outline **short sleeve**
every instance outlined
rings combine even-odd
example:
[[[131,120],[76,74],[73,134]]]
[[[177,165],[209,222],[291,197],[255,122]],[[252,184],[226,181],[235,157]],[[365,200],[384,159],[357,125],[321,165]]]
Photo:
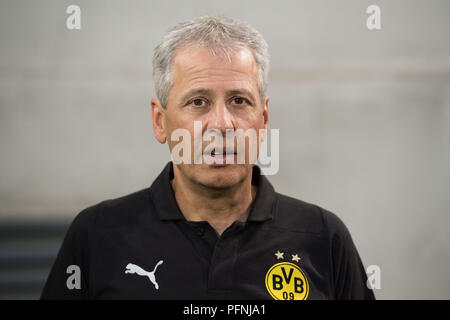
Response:
[[[88,271],[89,265],[90,242],[95,221],[95,208],[91,207],[80,212],[72,222],[66,234],[41,294],[40,300],[56,300],[87,299],[89,296],[89,290],[88,283],[89,275]]]
[[[334,214],[326,210],[322,209],[327,232],[329,236],[329,243],[332,274],[331,285],[334,292],[334,298],[338,300],[371,300],[375,299],[373,291],[367,287],[367,276],[362,262],[358,252],[355,246],[349,231],[342,221]]]

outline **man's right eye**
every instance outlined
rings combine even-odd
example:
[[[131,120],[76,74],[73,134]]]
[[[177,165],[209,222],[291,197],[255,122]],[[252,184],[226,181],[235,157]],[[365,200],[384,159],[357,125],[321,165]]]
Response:
[[[200,107],[204,106],[204,103],[207,103],[202,99],[199,98],[192,100],[191,103],[192,104],[195,106]]]

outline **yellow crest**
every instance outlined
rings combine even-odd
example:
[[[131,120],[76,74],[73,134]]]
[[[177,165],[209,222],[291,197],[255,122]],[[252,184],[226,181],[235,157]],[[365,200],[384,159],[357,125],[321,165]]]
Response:
[[[270,295],[276,300],[306,300],[309,294],[309,284],[305,274],[296,264],[289,262],[281,262],[272,266],[268,271],[265,278],[266,287]]]

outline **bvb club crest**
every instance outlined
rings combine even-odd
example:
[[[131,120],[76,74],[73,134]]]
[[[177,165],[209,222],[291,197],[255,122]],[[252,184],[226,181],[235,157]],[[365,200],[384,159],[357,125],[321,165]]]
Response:
[[[265,281],[266,288],[271,296],[276,300],[306,300],[309,294],[309,284],[305,274],[301,268],[296,263],[285,261],[277,263],[270,267],[266,274]],[[276,255],[277,260],[284,259],[284,253],[277,251]],[[299,263],[300,259],[296,253],[292,257],[292,261]],[[289,261],[289,258],[285,259]]]

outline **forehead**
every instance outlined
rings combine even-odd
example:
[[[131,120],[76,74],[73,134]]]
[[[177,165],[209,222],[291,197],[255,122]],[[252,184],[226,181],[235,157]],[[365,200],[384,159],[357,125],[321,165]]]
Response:
[[[190,88],[197,85],[217,85],[244,86],[251,90],[257,89],[257,66],[253,55],[250,49],[246,48],[232,49],[228,49],[230,60],[221,49],[215,49],[215,55],[213,55],[210,49],[203,47],[190,46],[178,49],[175,54],[173,61],[173,87],[181,88],[187,86]]]

